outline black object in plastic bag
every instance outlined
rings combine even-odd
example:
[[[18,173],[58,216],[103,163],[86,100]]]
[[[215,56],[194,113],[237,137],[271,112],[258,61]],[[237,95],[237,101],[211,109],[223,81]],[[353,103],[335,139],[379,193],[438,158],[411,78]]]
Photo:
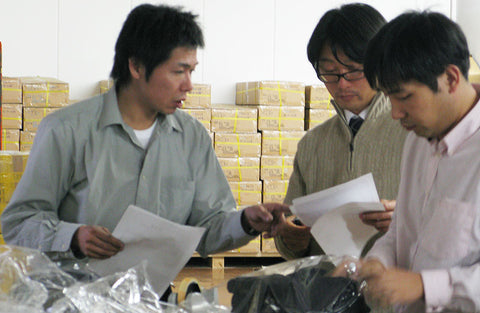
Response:
[[[324,267],[316,265],[304,268],[287,275],[275,274],[252,277],[238,277],[229,281],[227,286],[229,291],[233,293],[232,302],[232,312],[237,313],[249,312],[268,313],[303,313],[307,312],[328,313],[351,313],[370,312],[369,308],[365,303],[363,296],[358,291],[358,282],[347,278],[324,276],[328,272]]]

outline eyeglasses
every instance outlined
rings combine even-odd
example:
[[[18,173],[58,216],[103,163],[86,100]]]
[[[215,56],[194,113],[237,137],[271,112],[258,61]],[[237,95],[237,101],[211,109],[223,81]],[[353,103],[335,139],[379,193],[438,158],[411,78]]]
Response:
[[[353,71],[348,72],[341,74],[326,74],[318,73],[317,75],[320,81],[324,82],[325,83],[334,83],[339,82],[340,78],[341,77],[347,81],[354,81],[359,80],[365,77],[364,74],[363,70],[355,70]]]

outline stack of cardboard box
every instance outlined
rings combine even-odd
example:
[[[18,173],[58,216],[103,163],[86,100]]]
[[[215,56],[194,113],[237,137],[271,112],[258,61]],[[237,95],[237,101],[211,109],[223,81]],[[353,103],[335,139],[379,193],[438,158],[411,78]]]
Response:
[[[331,97],[328,91],[324,85],[314,85],[306,86],[305,93],[306,101],[305,124],[305,130],[309,130],[322,123],[333,116],[337,114],[330,102]]]
[[[260,179],[262,183],[262,202],[283,202],[287,190],[289,178],[293,170],[293,161],[298,142],[305,133],[305,85],[297,82],[269,81],[258,81],[254,82],[242,82],[236,84],[236,106],[255,106],[258,110],[258,130],[262,136],[260,163]],[[272,239],[262,239],[261,251],[267,253],[277,252]]]
[[[28,152],[8,151],[0,151],[0,216],[10,199],[24,171],[27,162],[28,156]],[[1,223],[0,226],[0,244],[4,243],[1,228]]]
[[[30,151],[36,131],[41,120],[47,115],[56,110],[69,104],[69,84],[63,81],[54,78],[36,77],[4,77],[2,84],[3,101],[2,102],[2,145],[1,150],[20,151]]]

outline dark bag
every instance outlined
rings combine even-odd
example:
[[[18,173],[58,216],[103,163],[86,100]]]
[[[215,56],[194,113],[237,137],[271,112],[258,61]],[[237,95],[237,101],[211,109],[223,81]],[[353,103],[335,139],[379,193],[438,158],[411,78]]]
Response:
[[[283,275],[277,274],[253,277],[239,277],[229,280],[227,287],[232,294],[232,313],[255,313],[303,313],[307,312],[326,313],[346,313],[371,312],[366,304],[362,295],[358,293],[358,283],[348,278],[325,276],[327,270],[318,266],[303,268],[289,275]]]

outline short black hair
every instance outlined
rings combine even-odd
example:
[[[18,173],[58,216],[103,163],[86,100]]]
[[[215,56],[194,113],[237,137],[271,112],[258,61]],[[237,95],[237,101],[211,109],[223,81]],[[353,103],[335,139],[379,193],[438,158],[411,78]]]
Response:
[[[341,63],[337,56],[337,50],[342,50],[349,59],[363,65],[368,42],[386,22],[385,18],[375,9],[367,4],[359,3],[345,4],[338,8],[327,11],[320,19],[313,32],[307,46],[307,57],[318,74],[318,62],[321,51],[325,44],[329,44],[335,58]]]
[[[171,53],[175,48],[180,47],[203,48],[204,42],[202,31],[200,27],[195,20],[197,16],[189,12],[182,12],[181,7],[172,7],[164,5],[158,5],[144,4],[138,6],[131,11],[123,25],[115,46],[115,54],[113,67],[111,72],[111,76],[114,80],[117,91],[123,86],[129,83],[131,77],[129,69],[129,59],[131,58],[143,65],[146,69],[146,79],[148,80],[155,67],[161,64],[170,58]]]
[[[399,84],[414,80],[426,85],[434,92],[438,91],[437,79],[446,69],[448,65],[456,65],[461,71],[463,76],[468,80],[469,59],[470,55],[466,38],[460,27],[447,17],[440,13],[424,11],[410,11],[400,15],[384,26],[370,42],[367,51],[367,55],[364,65],[364,72],[372,88],[381,89],[389,93],[397,91]]]

